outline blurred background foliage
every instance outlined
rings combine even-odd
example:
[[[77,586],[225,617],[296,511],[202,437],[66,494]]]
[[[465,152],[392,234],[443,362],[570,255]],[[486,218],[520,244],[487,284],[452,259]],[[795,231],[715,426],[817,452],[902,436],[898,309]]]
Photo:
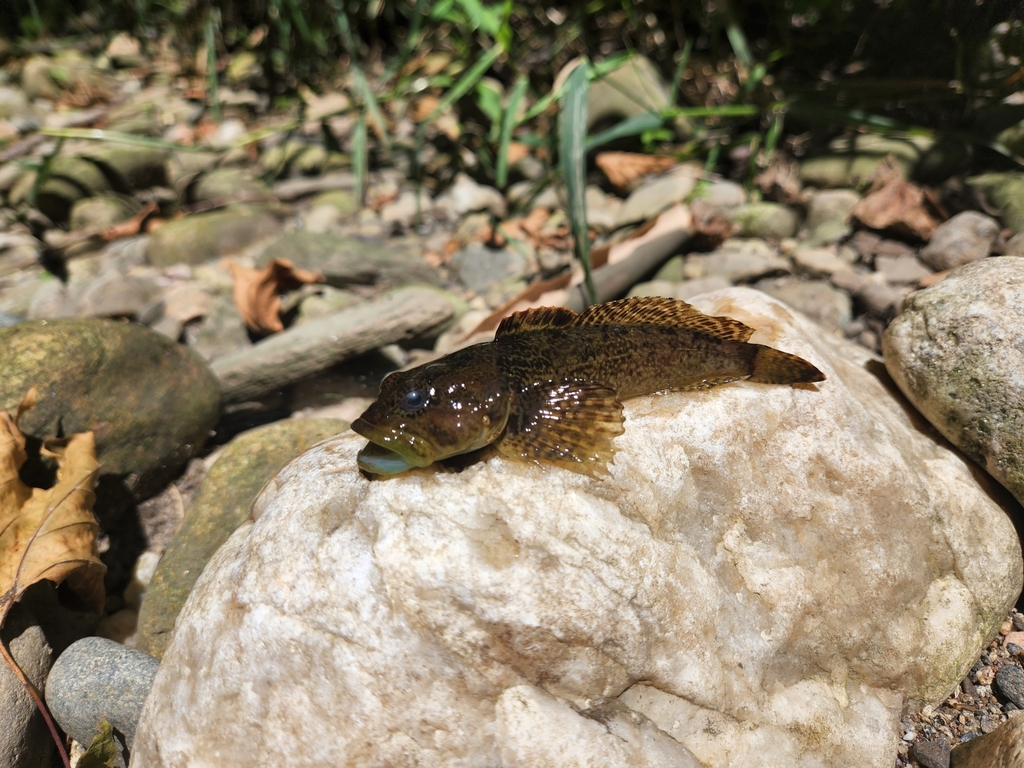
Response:
[[[100,46],[116,32],[128,32],[152,50],[162,43],[178,52],[184,72],[206,73],[210,90],[243,53],[262,74],[258,88],[284,104],[305,86],[320,91],[344,77],[385,153],[390,149],[384,111],[428,93],[437,97],[417,120],[422,130],[453,105],[459,108],[459,132],[490,165],[490,178],[501,180],[510,135],[524,122],[544,120],[558,72],[577,56],[597,63],[643,53],[672,85],[672,104],[603,137],[601,143],[650,150],[658,146],[681,157],[700,155],[718,163],[719,149],[741,147],[759,167],[787,135],[789,150],[800,154],[803,142],[821,142],[851,127],[879,132],[958,133],[966,141],[1015,162],[996,137],[1024,116],[1013,98],[1024,86],[1024,5],[1018,0],[713,0],[592,0],[578,3],[488,2],[481,0],[227,0],[8,0],[0,4],[0,33],[12,53],[47,52],[61,46]],[[515,139],[527,144],[548,141],[551,126],[542,124],[534,135],[520,130]],[[513,99],[517,113],[506,116]],[[691,130],[678,131],[683,119]]]

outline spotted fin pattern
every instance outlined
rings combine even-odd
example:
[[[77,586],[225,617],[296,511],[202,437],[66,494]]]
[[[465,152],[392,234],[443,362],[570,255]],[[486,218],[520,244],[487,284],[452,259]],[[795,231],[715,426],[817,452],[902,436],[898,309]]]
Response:
[[[504,435],[497,446],[500,452],[512,458],[547,462],[584,472],[603,470],[614,454],[612,440],[624,432],[622,406],[612,389],[590,382],[575,380],[541,382],[526,388],[515,396],[516,402]]]
[[[706,315],[685,302],[661,297],[635,297],[594,305],[579,314],[563,307],[544,307],[515,313],[503,319],[496,332],[496,337],[512,334],[558,327],[616,325],[657,325],[677,327],[699,332],[722,340],[746,342],[755,330],[732,318]]]

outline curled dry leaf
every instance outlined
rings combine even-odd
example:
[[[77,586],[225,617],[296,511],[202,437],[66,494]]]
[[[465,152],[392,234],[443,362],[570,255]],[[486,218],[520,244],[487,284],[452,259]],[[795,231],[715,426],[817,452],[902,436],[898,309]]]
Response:
[[[665,172],[676,164],[676,160],[671,157],[649,155],[638,153],[615,151],[599,153],[594,160],[614,186],[623,191],[630,191],[636,186],[635,182],[647,175]]]
[[[234,279],[233,295],[234,301],[248,327],[256,331],[271,332],[281,332],[284,327],[279,315],[281,306],[280,293],[310,283],[320,283],[325,280],[322,273],[295,268],[288,260],[275,259],[263,269],[249,269],[229,259],[228,263]]]
[[[27,587],[46,579],[58,584],[65,581],[84,606],[96,611],[102,611],[104,599],[103,578],[106,568],[98,557],[97,544],[98,523],[92,512],[93,489],[99,464],[96,459],[94,433],[86,432],[46,443],[43,453],[56,459],[58,465],[57,484],[49,489],[31,488],[22,483],[18,473],[26,459],[25,438],[8,412],[2,411],[0,415],[0,624]],[[19,411],[18,416],[30,406],[35,392],[30,392]]]
[[[944,217],[932,198],[923,189],[905,180],[903,170],[890,154],[875,172],[870,192],[856,204],[851,213],[852,218],[864,226],[875,230],[890,230],[898,234],[925,241],[930,240],[936,228]]]

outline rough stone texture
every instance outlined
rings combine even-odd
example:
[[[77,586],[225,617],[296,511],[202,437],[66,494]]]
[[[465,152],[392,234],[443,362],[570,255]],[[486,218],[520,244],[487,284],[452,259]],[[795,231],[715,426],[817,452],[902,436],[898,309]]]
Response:
[[[136,647],[158,658],[162,657],[180,609],[210,557],[247,518],[251,502],[267,482],[290,460],[322,439],[346,430],[349,423],[335,419],[292,419],[253,429],[234,438],[225,448],[203,481],[199,494],[160,561],[146,591],[139,617]]]
[[[181,615],[139,724],[134,766],[282,764],[370,766],[627,765],[676,764],[714,766],[893,766],[903,706],[943,699],[962,679],[1020,591],[1022,560],[1014,528],[997,500],[1009,498],[933,435],[891,387],[879,363],[860,347],[833,339],[762,293],[731,288],[694,300],[705,313],[733,316],[759,330],[752,339],[804,356],[828,374],[816,391],[742,383],[707,391],[638,397],[625,403],[626,428],[607,477],[595,478],[485,454],[459,472],[435,466],[381,481],[367,481],[354,466],[364,441],[348,432],[307,452],[287,466],[254,502],[252,516],[211,559]]]
[[[234,254],[263,239],[272,237],[280,232],[281,227],[275,216],[265,209],[249,205],[238,204],[208,213],[195,214],[165,223],[151,237],[147,251],[147,257],[150,264],[157,267],[165,267],[180,263],[199,264],[222,256]]]
[[[756,280],[767,276],[791,272],[792,268],[788,260],[778,255],[767,243],[759,239],[730,239],[725,241],[719,249],[707,254],[692,254],[686,257],[684,265],[684,276],[692,278],[717,276],[733,282]]]
[[[1024,502],[1024,362],[1024,257],[994,257],[966,265],[927,290],[917,292],[906,299],[902,311],[883,335],[883,350],[887,368],[897,384],[922,414],[944,435]]]
[[[286,259],[298,268],[322,272],[328,284],[338,287],[352,284],[381,283],[393,285],[417,282],[435,283],[439,281],[437,270],[432,268],[421,258],[420,243],[412,239],[393,238],[386,240],[348,236],[335,233],[300,232],[284,233],[263,251],[257,261],[258,266],[264,266],[274,259]]]
[[[836,189],[834,190],[822,190],[813,192],[808,203],[807,214],[805,225],[811,230],[815,230],[820,226],[829,222],[848,223],[853,209],[862,197],[855,191],[848,189]]]
[[[19,425],[26,434],[38,439],[91,430],[95,431],[101,476],[121,477],[128,490],[140,496],[161,485],[201,448],[219,415],[220,391],[216,380],[198,355],[160,335],[138,325],[91,318],[25,322],[0,330],[0,408],[14,412],[26,392],[33,386],[40,388],[37,406],[23,415]]]
[[[987,256],[1000,231],[999,223],[995,219],[975,211],[964,211],[938,226],[929,243],[919,253],[921,260],[937,271],[952,269]]]
[[[80,199],[71,206],[69,217],[69,226],[72,231],[78,231],[104,229],[127,219],[136,214],[141,208],[141,204],[135,199],[124,195],[107,194],[94,197]]]
[[[645,222],[687,198],[695,188],[700,177],[701,169],[694,164],[684,164],[661,176],[652,179],[642,184],[626,198],[615,220],[615,228],[637,222]]]
[[[108,639],[97,637],[87,637],[74,643],[63,652],[54,664],[46,681],[45,699],[52,715],[64,731],[81,744],[88,745],[99,730],[99,722],[104,719],[125,736],[128,747],[132,747],[139,716],[159,664],[156,658]]]
[[[1011,664],[1000,668],[995,677],[995,682],[1002,694],[1019,708],[1024,708],[1024,671],[1018,666]]]
[[[49,764],[53,750],[53,742],[32,698],[6,664],[0,662],[0,768],[38,768]],[[40,690],[52,663],[52,651],[44,632],[31,612],[17,604],[4,624],[0,638],[26,676]]]
[[[914,758],[921,764],[922,768],[948,768],[950,760],[950,744],[944,736],[933,740],[920,742],[914,745],[912,750]]]
[[[799,219],[795,211],[782,204],[767,202],[757,202],[740,206],[729,212],[728,217],[736,236],[777,240],[795,235],[799,226]]]
[[[826,329],[833,332],[842,330],[852,321],[852,302],[847,294],[831,286],[828,282],[816,280],[805,280],[795,277],[783,277],[761,281],[755,286],[759,289],[794,308],[821,324]]]
[[[1020,768],[1024,763],[1024,715],[1016,714],[994,731],[955,747],[950,754],[950,768]]]
[[[468,288],[478,293],[484,293],[495,283],[524,277],[528,272],[529,265],[527,259],[513,248],[492,249],[479,244],[472,244],[454,254],[451,259],[451,266],[458,274],[460,281]]]

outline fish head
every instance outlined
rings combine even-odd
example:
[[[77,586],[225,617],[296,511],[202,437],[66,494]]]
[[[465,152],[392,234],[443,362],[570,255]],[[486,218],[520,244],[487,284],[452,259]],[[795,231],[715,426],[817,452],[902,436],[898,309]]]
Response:
[[[486,372],[452,366],[446,358],[408,371],[391,374],[382,383],[378,398],[352,425],[352,429],[371,442],[358,455],[359,468],[374,474],[395,474],[414,467],[424,467],[438,460],[478,449],[496,440],[504,430],[509,415],[509,391],[498,376]]]

